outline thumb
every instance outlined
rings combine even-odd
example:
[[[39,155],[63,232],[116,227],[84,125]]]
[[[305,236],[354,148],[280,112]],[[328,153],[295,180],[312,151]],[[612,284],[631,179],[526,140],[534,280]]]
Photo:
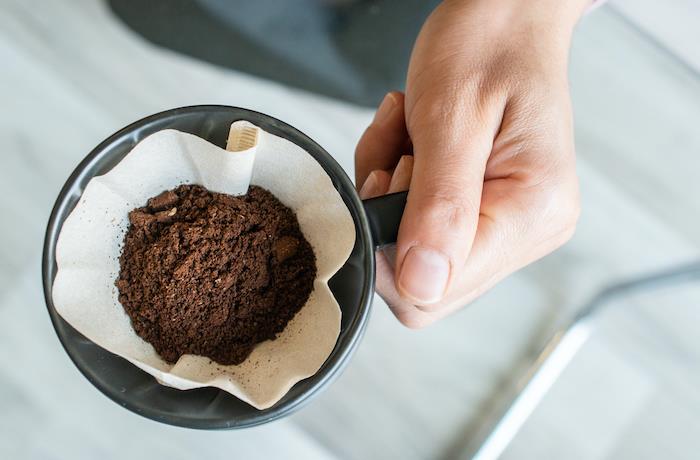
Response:
[[[431,310],[429,306],[442,300],[452,280],[457,279],[467,260],[476,232],[486,165],[491,151],[496,127],[477,118],[471,119],[467,111],[460,111],[461,117],[436,117],[432,120],[420,118],[409,126],[409,132],[414,148],[414,167],[407,203],[398,234],[396,282],[397,291],[403,298],[424,309]]]

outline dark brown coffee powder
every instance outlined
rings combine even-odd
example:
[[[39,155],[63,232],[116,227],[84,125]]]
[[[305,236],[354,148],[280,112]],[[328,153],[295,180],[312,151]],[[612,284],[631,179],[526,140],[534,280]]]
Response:
[[[183,185],[150,199],[146,206],[133,210],[129,215],[130,224],[120,258],[120,272],[116,284],[123,305],[137,334],[152,345],[163,359],[173,364],[184,354],[203,355],[223,365],[238,364],[244,361],[257,343],[275,338],[306,302],[312,290],[316,272],[315,255],[301,232],[295,214],[268,191],[252,185],[247,195],[237,197],[211,192],[198,185]]]

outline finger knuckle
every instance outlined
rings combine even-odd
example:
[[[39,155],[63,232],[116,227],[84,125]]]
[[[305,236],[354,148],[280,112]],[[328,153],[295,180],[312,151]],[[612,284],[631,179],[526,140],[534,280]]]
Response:
[[[562,194],[559,207],[560,208],[559,219],[560,224],[563,230],[574,230],[580,217],[581,211],[580,199],[578,191],[570,191]]]
[[[464,195],[464,189],[461,187],[454,186],[450,187],[443,187],[442,189],[430,192],[423,196],[423,205],[421,211],[422,217],[433,222],[439,222],[449,227],[454,227],[459,228],[467,226],[470,221],[479,211],[478,205]]]
[[[554,188],[544,193],[540,200],[540,205],[542,210],[540,214],[547,217],[547,221],[551,227],[551,231],[561,234],[565,234],[569,235],[568,240],[573,234],[581,213],[580,197],[577,189]]]
[[[422,312],[429,313],[435,313],[443,309],[444,308],[442,304],[440,303],[434,303],[430,304],[426,303],[415,303],[415,307]]]
[[[410,329],[414,330],[418,330],[423,329],[433,322],[430,319],[420,312],[416,311],[408,310],[397,314],[396,316],[399,322],[404,326]]]
[[[415,132],[441,124],[457,129],[461,128],[464,121],[468,119],[476,126],[486,126],[493,113],[499,106],[504,97],[504,91],[494,79],[487,75],[475,72],[468,72],[464,74],[444,76],[432,81],[428,84],[420,85],[420,89],[416,90],[408,106],[407,117],[407,123],[409,130]],[[446,106],[450,106],[450,110],[445,110]]]
[[[366,128],[355,149],[355,155],[357,159],[362,159],[370,157],[375,153],[372,148],[367,148],[379,143],[382,139],[381,130],[376,125],[372,124]]]

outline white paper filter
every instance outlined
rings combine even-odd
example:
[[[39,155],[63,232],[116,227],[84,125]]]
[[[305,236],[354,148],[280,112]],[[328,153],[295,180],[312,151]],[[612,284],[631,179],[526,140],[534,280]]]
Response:
[[[143,140],[111,171],[90,181],[76,207],[65,221],[57,242],[56,255],[58,269],[53,290],[54,305],[61,316],[87,338],[113,353],[123,357],[152,375],[162,384],[185,390],[205,386],[219,387],[259,409],[267,408],[282,398],[295,383],[316,373],[332,351],[339,335],[341,311],[327,284],[330,277],[345,263],[354,245],[355,233],[351,215],[327,174],[312,156],[294,143],[261,130],[257,147],[241,152],[228,152],[196,136],[173,130],[163,130]],[[202,356],[185,355],[173,366],[158,357],[152,346],[136,335],[124,310],[118,300],[118,291],[114,284],[119,272],[119,257],[128,223],[128,211],[146,204],[147,199],[184,183],[200,184],[212,191],[237,195],[246,193],[249,181],[269,190],[285,204],[296,212],[302,232],[313,248],[317,261],[317,276],[310,299],[276,339],[259,344],[244,363],[234,366],[222,366]]]

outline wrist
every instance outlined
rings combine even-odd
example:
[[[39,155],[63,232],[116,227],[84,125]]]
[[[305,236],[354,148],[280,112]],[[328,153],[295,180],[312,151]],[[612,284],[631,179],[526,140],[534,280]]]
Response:
[[[570,36],[578,21],[594,2],[594,0],[444,0],[443,5],[451,9],[457,13],[476,14],[489,21],[491,25],[497,27],[501,25],[505,28],[510,28],[515,24],[530,24],[543,30],[557,34]]]

